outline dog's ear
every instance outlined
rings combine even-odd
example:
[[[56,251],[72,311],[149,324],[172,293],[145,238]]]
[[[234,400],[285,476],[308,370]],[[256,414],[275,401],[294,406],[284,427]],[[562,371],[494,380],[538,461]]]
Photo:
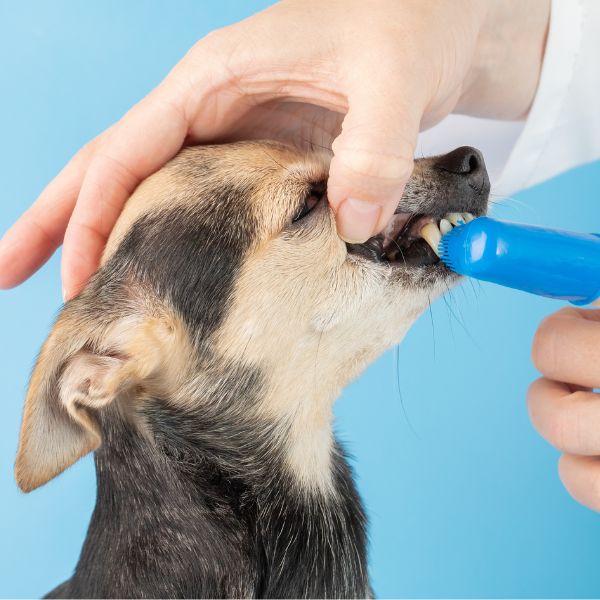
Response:
[[[120,371],[124,363],[123,359],[81,351],[69,357],[50,376],[46,371],[49,361],[49,349],[47,344],[41,353],[33,373],[26,399],[15,469],[17,482],[22,491],[30,491],[47,482],[89,452],[99,447],[101,440],[94,410],[105,406],[114,400]]]
[[[173,346],[178,343],[173,325],[161,318],[145,319],[141,318],[116,320],[107,324],[93,324],[83,316],[90,311],[72,311],[67,305],[42,349],[33,371],[26,398],[15,469],[16,482],[23,491],[31,491],[53,478],[86,454],[98,448],[101,443],[101,433],[97,417],[99,410],[114,402],[123,400],[133,389],[145,384],[168,385],[165,374],[159,367],[172,361],[164,360],[168,352],[175,353]]]

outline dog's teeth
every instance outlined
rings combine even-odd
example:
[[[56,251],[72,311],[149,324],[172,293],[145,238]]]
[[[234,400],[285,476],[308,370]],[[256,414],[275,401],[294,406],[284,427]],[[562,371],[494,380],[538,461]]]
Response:
[[[446,219],[451,222],[454,226],[461,225],[465,223],[465,219],[461,213],[448,213],[448,215],[446,215]]]
[[[440,220],[439,228],[442,235],[446,234],[446,233],[452,229],[452,225],[446,218]]]
[[[421,229],[420,233],[422,237],[428,244],[430,246],[437,256],[439,256],[439,250],[438,248],[442,235],[438,226],[434,223],[428,223]]]
[[[465,212],[466,213],[462,213],[463,218],[466,224],[470,222],[474,219],[474,217],[471,213]]]

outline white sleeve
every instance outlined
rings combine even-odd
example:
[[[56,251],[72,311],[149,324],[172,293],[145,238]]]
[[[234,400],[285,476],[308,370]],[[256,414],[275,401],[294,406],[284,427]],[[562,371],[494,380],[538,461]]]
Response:
[[[418,150],[420,154],[436,154],[460,145],[472,145],[482,149],[496,194],[507,195],[536,184],[571,168],[600,158],[600,0],[553,0],[546,50],[539,84],[531,110],[525,122],[503,122],[453,115],[420,136]]]

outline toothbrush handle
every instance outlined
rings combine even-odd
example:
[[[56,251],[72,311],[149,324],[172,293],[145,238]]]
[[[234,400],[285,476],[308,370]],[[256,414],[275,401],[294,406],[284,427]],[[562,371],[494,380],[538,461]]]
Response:
[[[578,233],[499,221],[485,216],[468,223],[468,243],[463,244],[464,252],[459,261],[458,272],[480,279],[544,296],[568,301],[576,305],[588,304],[600,297],[600,234]]]

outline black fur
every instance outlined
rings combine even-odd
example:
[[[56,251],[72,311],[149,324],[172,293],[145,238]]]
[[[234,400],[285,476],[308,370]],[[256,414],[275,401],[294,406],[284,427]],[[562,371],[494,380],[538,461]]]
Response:
[[[333,461],[336,499],[301,493],[285,471],[278,449],[268,449],[271,432],[229,422],[221,416],[170,411],[157,401],[149,409],[159,448],[154,447],[120,419],[107,417],[104,424],[105,442],[96,456],[98,483],[97,503],[74,577],[47,597],[146,597],[195,598],[254,597],[287,598],[363,597],[369,593],[366,571],[364,517],[349,469],[339,449]]]
[[[224,185],[218,190],[209,190],[212,202],[164,210],[141,218],[131,229],[110,262],[109,268],[124,272],[138,282],[151,287],[157,296],[168,301],[189,326],[198,341],[207,340],[218,327],[224,317],[234,282],[243,259],[255,235],[256,224],[244,209],[244,197],[250,191]],[[119,278],[109,273],[109,279]]]

